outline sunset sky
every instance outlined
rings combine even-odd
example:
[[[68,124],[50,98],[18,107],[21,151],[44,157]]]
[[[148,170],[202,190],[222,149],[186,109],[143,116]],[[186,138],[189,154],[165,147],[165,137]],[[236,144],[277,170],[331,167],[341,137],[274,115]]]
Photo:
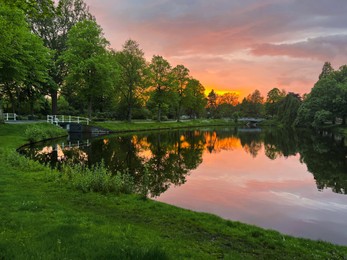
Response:
[[[120,50],[124,42],[130,38],[137,41],[145,53],[148,61],[154,55],[161,55],[173,65],[182,64],[189,68],[192,76],[201,81],[205,88],[223,91],[239,91],[241,98],[258,88],[265,97],[269,90],[275,87],[303,94],[309,92],[317,80],[324,62],[329,60],[336,69],[347,62],[347,0],[213,0],[100,0],[84,0],[104,30],[105,35],[115,50]]]

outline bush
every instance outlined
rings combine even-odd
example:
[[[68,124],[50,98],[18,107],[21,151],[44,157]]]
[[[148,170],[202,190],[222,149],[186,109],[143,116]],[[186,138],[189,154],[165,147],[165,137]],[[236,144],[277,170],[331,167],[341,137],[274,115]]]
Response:
[[[62,136],[67,134],[65,130],[56,126],[51,125],[47,124],[32,124],[34,125],[30,125],[25,131],[25,133],[26,139],[30,142],[35,142],[43,140],[57,137]]]
[[[60,180],[64,181],[71,184],[75,188],[84,192],[93,192],[112,193],[121,194],[119,193],[129,194],[134,192],[134,184],[133,180],[130,175],[126,174],[119,173],[113,174],[107,170],[107,169],[102,162],[101,164],[90,168],[80,165],[64,165],[60,174]]]
[[[19,154],[18,152],[11,150],[0,149],[0,157],[4,159],[5,162],[13,168],[16,169],[24,170],[27,172],[35,172],[46,169],[45,168],[45,166],[36,161],[30,160],[27,158]]]

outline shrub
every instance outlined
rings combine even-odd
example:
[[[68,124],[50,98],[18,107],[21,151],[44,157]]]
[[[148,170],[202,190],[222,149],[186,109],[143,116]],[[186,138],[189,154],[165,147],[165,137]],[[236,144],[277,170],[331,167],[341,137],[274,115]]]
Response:
[[[104,163],[100,163],[102,164],[90,168],[80,165],[64,165],[60,174],[60,179],[71,184],[75,188],[84,192],[90,192],[113,193],[119,194],[122,193],[129,194],[134,192],[134,183],[132,178],[130,175],[117,172],[116,174],[112,174],[104,165]]]
[[[61,136],[66,135],[66,131],[64,129],[48,124],[35,124],[31,125],[25,130],[25,134],[26,138],[29,142],[35,142],[43,140],[57,137]]]
[[[38,171],[46,169],[45,168],[45,166],[36,161],[30,160],[29,159],[25,157],[20,155],[20,154],[13,150],[0,149],[0,154],[1,158],[3,158],[5,162],[13,168],[17,169],[24,170],[27,172],[34,172]]]

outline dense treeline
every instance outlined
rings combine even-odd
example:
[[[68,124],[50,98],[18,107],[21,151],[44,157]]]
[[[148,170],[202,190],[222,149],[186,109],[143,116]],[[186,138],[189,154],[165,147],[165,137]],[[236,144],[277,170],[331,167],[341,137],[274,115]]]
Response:
[[[162,56],[154,55],[150,61],[145,59],[145,55],[136,41],[128,39],[119,51],[112,50],[100,27],[83,0],[62,0],[58,1],[46,0],[37,1],[31,0],[0,0],[0,30],[2,34],[0,44],[0,106],[7,112],[30,115],[37,114],[41,115],[54,114],[88,115],[88,117],[126,120],[139,119],[154,119],[158,121],[169,119],[194,118],[230,118],[236,121],[241,117],[264,117],[274,119],[285,125],[310,126],[316,127],[328,122],[346,122],[347,108],[347,66],[343,66],[336,72],[327,61],[324,65],[318,81],[309,94],[302,97],[298,94],[274,88],[268,92],[265,99],[257,89],[239,102],[237,93],[232,92],[219,95],[213,90],[206,96],[203,85],[191,76],[189,69],[182,65],[173,66]]]
[[[134,118],[154,118],[159,121],[168,118],[174,118],[179,120],[182,114],[188,115],[195,118],[203,116],[206,104],[205,89],[198,80],[193,78],[189,73],[189,69],[182,65],[173,66],[161,56],[155,55],[150,62],[144,58],[144,53],[137,42],[132,40],[127,40],[120,51],[115,51],[109,48],[109,43],[105,38],[101,28],[89,12],[88,8],[82,0],[60,0],[57,4],[52,0],[34,1],[17,0],[17,1],[2,0],[0,8],[0,31],[5,32],[1,41],[0,72],[1,100],[6,111],[21,114],[58,114],[86,114],[90,117],[94,116],[131,120]]]

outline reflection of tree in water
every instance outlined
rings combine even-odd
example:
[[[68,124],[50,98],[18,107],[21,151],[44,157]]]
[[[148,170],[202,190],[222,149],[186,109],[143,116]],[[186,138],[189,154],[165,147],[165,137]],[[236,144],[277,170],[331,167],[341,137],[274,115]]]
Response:
[[[281,129],[280,131],[275,129],[268,129],[263,131],[263,140],[265,149],[265,153],[267,157],[273,160],[277,158],[282,156],[287,157],[296,155],[298,151],[298,138],[293,129]]]
[[[238,137],[236,137],[236,133],[232,132],[229,128],[224,128],[226,129],[219,129],[211,131],[203,131],[200,133],[204,136],[205,150],[206,150],[210,153],[218,153],[222,151],[223,150],[233,150],[238,148],[242,146]]]
[[[139,190],[147,189],[147,192],[152,196],[157,196],[168,189],[171,184],[178,185],[185,183],[188,172],[198,166],[202,161],[203,143],[200,136],[190,131],[173,131],[169,132],[162,132],[152,133],[148,135],[126,135],[115,137],[105,140],[100,140],[93,143],[90,152],[92,154],[90,164],[94,164],[103,160],[112,172],[128,172],[133,176]]]
[[[259,154],[257,153],[261,150],[263,141],[262,138],[261,132],[255,132],[249,131],[251,132],[246,131],[244,132],[242,132],[238,133],[238,137],[240,138],[242,147],[243,147],[246,152],[252,155],[253,159],[254,158]]]
[[[156,135],[149,135],[147,140],[150,145],[149,148],[153,156],[150,157],[144,164],[148,171],[149,176],[146,176],[147,180],[145,181],[149,187],[149,191],[152,196],[157,196],[169,188],[171,184],[178,185],[185,183],[186,179],[185,178],[189,171],[196,168],[202,161],[203,144],[200,135],[196,135],[191,131],[174,131],[159,133]]]
[[[203,150],[209,153],[217,153],[223,150],[233,150],[242,148],[253,157],[257,156],[263,145],[267,157],[273,160],[281,156],[288,157],[299,153],[301,162],[305,163],[308,169],[314,176],[318,189],[331,188],[334,192],[347,194],[347,148],[344,144],[344,140],[333,135],[325,133],[318,135],[308,131],[304,132],[289,130],[268,130],[258,131],[245,129],[239,130],[227,128],[217,128],[211,131],[205,130],[187,130],[155,132],[148,134],[130,135],[126,134],[93,141],[90,146],[82,149],[75,148],[63,149],[58,145],[41,148],[24,148],[22,153],[43,163],[50,163],[53,167],[58,162],[80,163],[86,162],[90,165],[99,163],[103,160],[112,172],[128,172],[133,176],[139,190],[143,191],[145,189],[147,193],[153,196],[158,196],[172,185],[180,185],[186,182],[186,177],[190,170],[197,168],[202,161]]]
[[[344,139],[336,140],[333,134],[327,136],[317,135],[312,135],[304,133],[300,136],[299,149],[301,158],[299,159],[306,164],[309,171],[313,174],[316,181],[317,187],[320,191],[326,188],[330,188],[337,193],[347,194],[347,148],[344,144]]]
[[[322,190],[326,188],[331,188],[334,192],[339,193],[347,194],[347,162],[346,158],[347,154],[347,148],[344,144],[344,140],[330,133],[314,133],[310,131],[303,131],[283,130],[279,131],[273,130],[264,130],[264,137],[265,153],[270,159],[274,159],[280,156],[288,157],[299,153],[301,162],[306,164],[308,171],[312,173],[315,179],[318,190]]]
[[[88,161],[88,155],[83,151],[77,147],[64,147],[60,144],[51,145],[47,143],[42,147],[37,147],[34,145],[23,147],[20,151],[20,153],[25,155],[29,158],[37,161],[43,164],[48,165],[52,168],[56,168],[60,169],[62,163],[74,164],[85,163]]]

